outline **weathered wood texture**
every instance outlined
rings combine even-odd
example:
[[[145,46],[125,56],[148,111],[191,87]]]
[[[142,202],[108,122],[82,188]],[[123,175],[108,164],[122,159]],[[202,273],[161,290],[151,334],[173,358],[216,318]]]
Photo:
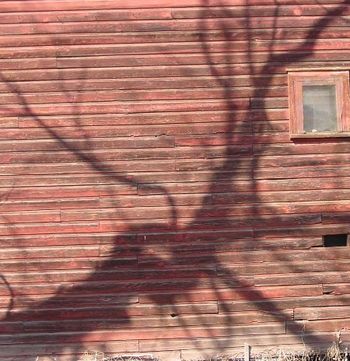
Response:
[[[350,147],[348,139],[336,139],[290,142],[288,130],[287,68],[349,66],[350,7],[343,0],[280,0],[277,6],[269,0],[142,0],[62,0],[0,1],[0,189],[1,193],[0,310],[1,315],[0,360],[34,360],[33,356],[56,353],[63,360],[71,360],[85,348],[113,353],[147,352],[165,359],[189,359],[240,350],[247,341],[254,351],[272,347],[328,346],[337,330],[349,327],[350,293],[350,248],[322,248],[322,234],[350,233]],[[345,330],[343,340],[348,342],[350,335]]]

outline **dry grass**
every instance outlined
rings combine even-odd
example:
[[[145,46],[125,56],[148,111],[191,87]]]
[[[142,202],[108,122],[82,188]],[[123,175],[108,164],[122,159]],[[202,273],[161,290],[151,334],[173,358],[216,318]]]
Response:
[[[341,338],[341,333],[340,331],[336,333],[336,337],[334,342],[328,349],[324,350],[306,349],[298,351],[274,348],[257,354],[251,355],[250,361],[350,361],[350,355],[348,351],[348,348],[343,346]],[[243,352],[239,352],[241,353],[226,355],[218,355],[209,359],[198,360],[188,360],[191,361],[245,361]]]
[[[250,360],[253,361],[350,361],[350,355],[347,348],[342,345],[341,336],[341,332],[337,332],[336,339],[328,349],[324,350],[316,350],[290,351],[279,349],[268,350],[251,356]],[[110,356],[106,355],[102,352],[94,351],[87,351],[75,361],[159,361],[150,354],[142,354],[116,355]],[[222,355],[218,355],[209,359],[198,360],[190,360],[193,361],[245,361],[243,353],[236,353],[238,354]],[[58,357],[51,357],[51,361],[59,361]],[[42,361],[41,357],[37,356],[36,361]]]
[[[75,361],[159,361],[151,355],[143,354],[144,355],[132,354],[126,355],[122,354],[120,355],[106,356],[103,352],[95,351],[87,351]],[[59,361],[59,358],[56,356],[51,356],[43,358],[38,355],[34,361]]]
[[[106,356],[104,353],[100,352],[95,352],[87,351],[76,361],[158,361],[151,355],[146,355],[148,354],[142,355],[124,355]]]

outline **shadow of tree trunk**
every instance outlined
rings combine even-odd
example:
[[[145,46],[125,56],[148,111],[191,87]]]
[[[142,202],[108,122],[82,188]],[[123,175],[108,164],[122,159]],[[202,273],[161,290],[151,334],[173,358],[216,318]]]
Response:
[[[94,172],[108,179],[112,185],[126,185],[162,197],[170,215],[166,222],[149,221],[123,226],[124,232],[116,232],[109,254],[96,263],[93,272],[83,281],[73,284],[62,284],[54,294],[40,301],[28,302],[24,307],[15,301],[25,294],[12,289],[10,283],[2,276],[3,281],[10,292],[10,306],[2,319],[3,324],[11,328],[12,323],[20,324],[21,343],[40,342],[40,334],[47,332],[44,338],[48,344],[55,343],[59,344],[70,343],[75,354],[82,351],[88,333],[97,330],[128,330],[133,324],[133,296],[143,294],[157,310],[177,320],[183,338],[193,341],[193,348],[201,348],[186,317],[182,317],[181,304],[186,303],[192,308],[191,313],[195,316],[197,325],[204,329],[212,344],[210,348],[220,351],[230,348],[230,340],[218,337],[215,328],[208,324],[207,315],[201,314],[200,305],[193,301],[192,294],[203,287],[211,291],[215,300],[222,305],[222,326],[226,335],[234,335],[235,322],[223,293],[233,291],[242,299],[252,303],[257,310],[270,315],[278,322],[288,320],[292,327],[294,320],[285,311],[276,305],[274,299],[268,297],[250,282],[249,277],[242,277],[229,269],[218,256],[223,249],[214,243],[208,246],[202,242],[206,232],[235,231],[244,227],[233,218],[229,206],[220,208],[220,220],[208,217],[208,212],[218,209],[217,193],[218,185],[224,178],[227,186],[225,193],[231,195],[239,192],[239,175],[242,170],[242,161],[248,159],[249,165],[243,168],[249,177],[250,211],[249,220],[242,222],[249,225],[249,232],[254,233],[255,224],[263,226],[264,218],[258,208],[259,198],[255,172],[260,166],[259,155],[254,153],[254,140],[257,130],[249,113],[254,111],[253,104],[264,101],[263,90],[272,86],[274,74],[283,70],[290,64],[301,61],[311,54],[318,37],[336,16],[341,16],[347,7],[346,3],[333,8],[309,30],[303,42],[291,50],[283,52],[274,52],[274,47],[279,7],[278,3],[274,3],[274,23],[266,60],[261,66],[256,66],[250,9],[254,4],[247,0],[245,19],[246,60],[249,70],[252,94],[246,107],[247,119],[242,122],[239,115],[243,109],[237,107],[236,81],[234,63],[236,42],[228,23],[232,17],[232,8],[220,5],[220,31],[224,39],[223,64],[217,64],[210,46],[208,20],[212,15],[209,0],[203,0],[199,23],[201,47],[212,79],[216,81],[226,103],[225,131],[218,139],[225,148],[221,162],[211,174],[208,189],[192,219],[185,224],[180,222],[175,196],[161,183],[150,184],[140,176],[131,176],[123,170],[112,167],[92,151],[94,142],[85,132],[78,115],[75,120],[75,127],[82,132],[85,143],[82,148],[69,141],[54,127],[48,126],[40,115],[36,114],[16,83],[1,74],[1,81],[7,85],[8,92],[15,95],[25,114],[32,117],[61,148],[75,155],[77,162],[86,164]],[[325,342],[322,338],[311,333],[301,340],[307,345],[317,345]],[[119,196],[111,188],[108,192],[113,200],[116,213],[122,214],[123,210],[119,206]],[[127,268],[119,258],[122,253],[135,260],[135,267]],[[249,131],[249,153],[241,155],[236,145],[247,145],[247,123]],[[192,265],[191,253],[203,253],[203,260]],[[17,338],[5,330],[5,334],[2,338],[10,343]],[[89,73],[82,69],[82,89],[89,79]],[[175,275],[173,282],[168,280],[160,281],[163,273]],[[82,322],[81,315],[88,306],[90,316]],[[268,115],[262,110],[260,116],[265,125],[269,120]],[[70,95],[62,79],[60,92]],[[162,247],[167,256],[163,258],[156,247]],[[54,347],[56,354],[61,354],[60,348]],[[292,262],[289,266],[292,273],[294,267]],[[113,310],[104,308],[113,304]],[[151,279],[157,279],[157,283],[151,283]],[[276,215],[276,225],[280,221]],[[104,342],[97,338],[94,342]],[[176,268],[182,265],[181,272]]]

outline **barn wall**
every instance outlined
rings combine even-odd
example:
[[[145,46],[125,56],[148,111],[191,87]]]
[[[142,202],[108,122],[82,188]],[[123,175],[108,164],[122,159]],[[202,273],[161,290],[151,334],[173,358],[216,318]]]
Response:
[[[349,247],[322,248],[322,234],[350,233],[349,141],[340,139],[292,142],[289,138],[287,82],[286,68],[298,67],[349,66],[349,6],[338,0],[280,0],[277,5],[269,0],[147,0],[35,1],[0,1],[0,159],[1,215],[0,360],[33,360],[33,356],[56,353],[64,361],[86,349],[117,353],[151,353],[165,359],[194,359],[219,353],[236,353],[248,342],[255,352],[276,346],[284,348],[327,346],[334,340],[334,332],[350,325]],[[341,336],[345,343],[350,335],[345,330]]]

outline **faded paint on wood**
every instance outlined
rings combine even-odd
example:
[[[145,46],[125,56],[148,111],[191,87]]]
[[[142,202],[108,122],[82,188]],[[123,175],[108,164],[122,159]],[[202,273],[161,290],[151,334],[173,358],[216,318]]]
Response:
[[[32,360],[36,355],[55,354],[67,361],[86,349],[117,353],[148,352],[165,360],[188,359],[242,351],[245,343],[250,343],[253,352],[272,347],[329,346],[337,329],[348,329],[350,300],[348,248],[322,249],[322,234],[350,233],[349,150],[348,139],[290,140],[286,68],[349,68],[349,6],[343,0],[282,0],[276,5],[266,0],[243,1],[239,0],[126,1],[17,1],[0,2],[0,191],[1,195],[0,240],[0,318],[0,360]],[[349,341],[350,333],[343,331],[344,342]]]

